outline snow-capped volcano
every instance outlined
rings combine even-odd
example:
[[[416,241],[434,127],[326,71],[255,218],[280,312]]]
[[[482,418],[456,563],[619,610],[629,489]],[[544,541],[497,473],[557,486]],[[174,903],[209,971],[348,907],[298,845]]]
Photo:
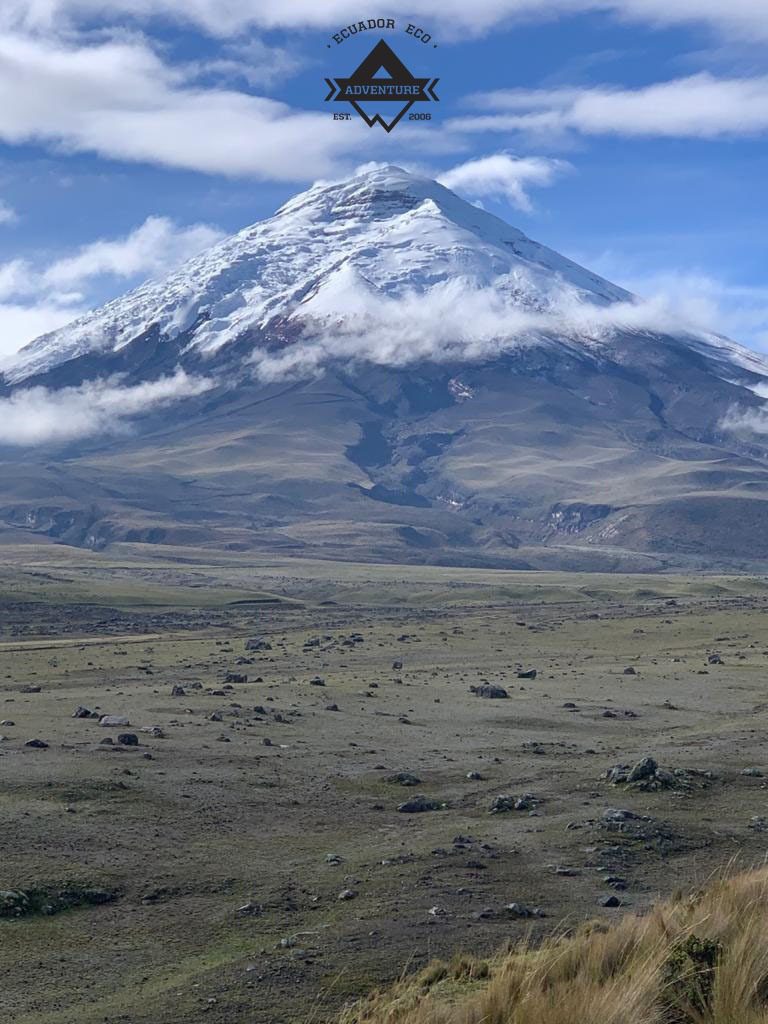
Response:
[[[309,323],[338,323],[339,318],[367,314],[388,300],[429,298],[455,308],[456,296],[494,293],[500,314],[517,310],[541,315],[556,309],[564,300],[601,307],[631,300],[630,294],[531,239],[499,219],[461,199],[436,182],[391,166],[368,171],[342,183],[316,185],[285,204],[273,217],[242,230],[189,261],[164,280],[149,283],[29,345],[6,375],[15,382],[85,353],[117,351],[153,326],[167,342],[183,336],[183,349],[209,354],[255,330],[263,333],[275,320],[294,320],[300,328]]]
[[[324,557],[521,567],[658,569],[668,566],[753,565],[768,559],[768,365],[764,358],[726,339],[674,322],[670,314],[591,273],[430,180],[387,166],[339,183],[319,184],[286,203],[274,216],[219,243],[161,281],[151,282],[24,348],[0,381],[0,537],[17,543],[31,534],[100,549],[115,542],[198,545]]]

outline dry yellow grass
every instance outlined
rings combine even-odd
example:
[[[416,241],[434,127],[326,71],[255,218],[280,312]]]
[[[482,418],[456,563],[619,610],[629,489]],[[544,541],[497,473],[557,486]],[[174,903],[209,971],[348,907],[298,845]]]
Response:
[[[433,963],[418,975],[349,1007],[342,1015],[340,1024],[768,1024],[768,867],[719,879],[697,894],[665,901],[643,916],[629,914],[615,924],[591,921],[569,935],[556,936],[538,948],[520,946],[484,962],[463,955],[450,963]]]

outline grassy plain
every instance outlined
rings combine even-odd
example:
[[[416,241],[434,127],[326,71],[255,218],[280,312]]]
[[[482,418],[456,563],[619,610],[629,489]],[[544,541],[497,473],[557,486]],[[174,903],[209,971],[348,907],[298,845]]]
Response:
[[[0,889],[55,892],[68,885],[103,888],[110,902],[0,920],[2,1011],[17,1024],[268,1024],[333,1021],[344,1002],[462,948],[482,957],[526,935],[533,941],[597,915],[612,920],[705,880],[734,857],[747,866],[765,856],[766,779],[744,768],[768,772],[768,581],[757,577],[614,576],[357,565],[125,546],[102,556],[59,546],[5,548],[0,580]],[[685,769],[673,786],[650,790],[611,784],[600,776],[615,763],[632,765],[647,754],[667,769]],[[111,729],[71,716],[77,706],[129,717],[130,727]],[[489,813],[495,796],[534,796],[528,809]],[[426,813],[399,813],[396,807],[418,793],[444,806]],[[469,690],[487,681],[507,688],[506,700],[484,700]],[[639,815],[619,825],[604,816],[612,807]],[[421,780],[412,788],[388,780],[404,770]],[[547,916],[519,917],[507,907],[513,901]],[[272,649],[246,652],[245,642],[260,635]],[[117,744],[123,731],[137,734],[139,746]],[[620,877],[627,888],[616,890],[604,878]],[[228,673],[248,676],[248,682],[226,682]],[[598,904],[613,893],[621,907]],[[38,737],[48,748],[24,746]],[[535,667],[536,679],[517,677]]]

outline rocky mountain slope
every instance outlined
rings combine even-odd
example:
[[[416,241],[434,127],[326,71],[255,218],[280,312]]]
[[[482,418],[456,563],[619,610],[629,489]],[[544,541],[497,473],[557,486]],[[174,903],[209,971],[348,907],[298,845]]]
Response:
[[[762,358],[717,335],[697,333],[432,182],[395,168],[376,168],[343,183],[318,185],[291,200],[273,217],[223,241],[162,281],[150,283],[26,347],[0,377],[0,538],[15,541],[34,536],[98,548],[124,541],[290,552],[311,557],[567,568],[657,568],[661,566],[755,565],[768,556],[768,448],[765,444],[762,391],[768,396],[768,366]]]

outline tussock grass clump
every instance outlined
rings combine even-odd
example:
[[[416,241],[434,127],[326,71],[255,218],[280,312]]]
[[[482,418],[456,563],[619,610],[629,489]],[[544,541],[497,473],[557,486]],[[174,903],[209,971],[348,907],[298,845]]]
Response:
[[[555,936],[536,948],[522,944],[485,962],[463,955],[448,963],[433,962],[418,975],[403,979],[390,990],[376,992],[342,1012],[340,1024],[768,1024],[768,867],[717,880],[700,893],[663,902],[644,915],[627,915],[615,923],[587,922],[571,933]]]

